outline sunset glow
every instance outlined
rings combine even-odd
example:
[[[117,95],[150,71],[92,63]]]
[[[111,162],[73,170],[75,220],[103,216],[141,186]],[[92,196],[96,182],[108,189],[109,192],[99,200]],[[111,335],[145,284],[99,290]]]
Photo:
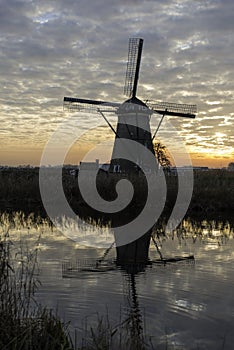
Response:
[[[211,167],[225,167],[234,160],[233,103],[234,77],[233,46],[233,18],[234,4],[229,0],[224,7],[221,1],[179,1],[131,1],[109,2],[103,0],[97,5],[72,0],[66,8],[61,1],[50,3],[40,3],[33,1],[20,1],[16,7],[13,1],[4,1],[4,12],[0,21],[1,33],[1,88],[0,108],[1,127],[0,134],[1,150],[0,165],[15,165],[24,164],[39,165],[43,151],[52,134],[74,114],[63,111],[63,96],[70,96],[119,102],[126,100],[123,91],[127,59],[128,37],[144,37],[144,48],[141,67],[138,93],[140,99],[195,104],[199,107],[196,119],[188,120],[177,118],[168,118],[173,124],[182,138],[194,165],[203,165]],[[73,126],[86,135],[84,141],[78,140],[68,154],[66,162],[77,164],[81,161],[89,149],[107,140],[113,143],[114,135],[100,115],[80,113],[80,121]],[[109,161],[111,156],[111,146],[101,151],[98,158],[102,161]],[[101,126],[99,132],[91,132],[92,125],[99,117]],[[156,128],[160,116],[153,116],[151,122],[152,131]],[[116,125],[116,115],[108,115],[112,124]],[[163,123],[158,136],[165,131]]]

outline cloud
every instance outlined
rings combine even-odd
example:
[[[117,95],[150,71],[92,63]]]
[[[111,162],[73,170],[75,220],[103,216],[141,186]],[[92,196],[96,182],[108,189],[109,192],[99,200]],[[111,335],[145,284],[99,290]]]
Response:
[[[119,101],[124,101],[123,89],[127,58],[128,38],[134,36],[144,37],[144,45],[138,92],[140,98],[185,103],[194,103],[198,105],[198,118],[190,122],[176,119],[174,121],[186,143],[190,144],[192,134],[195,140],[207,135],[215,150],[217,146],[212,133],[219,131],[226,135],[225,142],[230,147],[233,141],[230,137],[233,132],[232,120],[233,114],[233,92],[234,88],[233,51],[233,15],[234,4],[231,0],[217,1],[208,0],[192,2],[187,0],[127,1],[102,0],[92,3],[84,0],[52,1],[2,0],[0,16],[0,67],[1,71],[0,80],[2,89],[0,98],[2,127],[0,135],[3,144],[12,141],[22,143],[22,135],[25,144],[34,142],[35,147],[41,147],[66,115],[62,108],[63,96],[68,96]],[[96,115],[82,119],[79,128],[88,128]],[[211,103],[218,100],[217,104]]]

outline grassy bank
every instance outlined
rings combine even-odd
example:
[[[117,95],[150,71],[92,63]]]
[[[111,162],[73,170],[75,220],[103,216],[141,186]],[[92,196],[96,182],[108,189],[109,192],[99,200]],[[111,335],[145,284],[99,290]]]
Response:
[[[220,214],[229,213],[234,210],[234,172],[229,172],[225,170],[211,170],[205,171],[194,171],[194,186],[192,199],[188,211],[190,216],[197,213]],[[10,211],[21,210],[43,214],[44,210],[41,200],[39,185],[39,168],[11,168],[0,171],[0,211]],[[86,215],[87,209],[86,204],[83,200],[77,185],[77,180],[69,174],[69,171],[64,170],[63,175],[63,180],[64,190],[68,200],[75,210]],[[114,190],[116,182],[119,178],[117,176],[104,174],[99,177],[98,186],[105,198],[110,200],[114,198]],[[167,187],[167,191],[166,210],[170,211],[173,207],[176,199],[178,188],[177,176],[170,176],[166,175]]]
[[[219,214],[227,212],[233,212],[234,208],[234,172],[232,172],[220,169],[221,170],[215,170],[203,171],[194,172],[194,187],[192,200],[189,209],[193,211],[197,209],[201,211],[205,211],[209,213],[213,212]]]
[[[234,172],[230,172],[225,170],[211,170],[205,171],[194,171],[194,186],[192,199],[188,211],[188,216],[207,215],[217,217],[217,215],[230,215],[234,209]],[[0,211],[9,211],[23,210],[28,213],[33,212],[42,215],[46,215],[41,199],[39,185],[39,168],[10,168],[0,171]],[[77,179],[70,175],[68,170],[64,169],[63,176],[63,185],[66,196],[73,209],[79,214],[85,216],[90,216],[90,208],[88,208],[81,195],[77,183]],[[105,199],[112,200],[115,198],[115,186],[120,177],[112,175],[101,174],[98,179],[97,184],[98,188]],[[177,176],[172,176],[166,175],[167,187],[167,196],[165,208],[165,212],[168,213],[172,210],[177,196],[178,188],[178,181]],[[145,197],[145,193],[141,193],[143,177],[140,181],[140,187],[139,198]],[[139,201],[136,196],[135,208],[138,207]],[[129,179],[133,181],[137,180],[139,185],[139,178],[135,179]],[[53,169],[51,169],[51,176],[53,176]],[[95,214],[100,216],[100,213]]]

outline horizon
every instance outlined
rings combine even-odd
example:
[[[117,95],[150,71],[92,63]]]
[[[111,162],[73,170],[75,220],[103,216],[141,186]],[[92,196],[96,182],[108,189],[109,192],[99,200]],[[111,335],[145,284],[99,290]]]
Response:
[[[176,0],[172,2],[158,1],[122,1],[118,2],[103,0],[97,5],[71,0],[67,9],[60,1],[50,4],[22,1],[16,7],[14,2],[4,1],[4,11],[0,16],[0,24],[2,39],[0,44],[2,61],[0,81],[2,87],[1,100],[1,128],[0,132],[1,146],[1,154],[0,161],[5,164],[14,165],[26,164],[39,165],[45,148],[52,136],[60,127],[64,125],[64,140],[70,132],[77,131],[78,139],[69,151],[64,161],[75,163],[81,161],[91,149],[108,140],[113,143],[113,134],[105,125],[99,114],[69,113],[63,110],[63,97],[67,96],[117,102],[127,100],[123,95],[123,90],[128,54],[128,40],[132,37],[142,37],[144,41],[137,96],[143,100],[167,101],[174,103],[196,104],[198,108],[197,117],[192,120],[169,117],[164,120],[157,135],[159,139],[167,142],[166,146],[169,151],[174,146],[170,126],[174,127],[183,142],[194,166],[224,167],[234,160],[233,104],[234,80],[234,50],[233,23],[234,2],[226,0],[224,7],[221,1],[184,1]],[[160,115],[153,115],[151,127],[155,131],[160,119]],[[106,149],[98,158],[108,159],[111,157],[111,149]],[[116,119],[112,114],[109,118],[112,124],[116,125]],[[70,123],[71,130],[66,129],[66,123]]]
[[[73,164],[67,163],[65,164],[57,164],[50,165],[52,164],[44,165],[40,165],[22,164],[14,165],[4,164],[0,164],[0,169],[3,168],[28,168],[28,169],[32,168],[36,168],[51,167],[51,168],[56,167],[78,167],[81,165],[79,164]],[[224,167],[210,167],[206,166],[188,165],[182,165],[176,166],[172,165],[168,167],[171,168],[188,168],[190,167],[195,168],[199,168],[203,169],[207,168],[209,170],[223,170],[228,169],[228,166]],[[110,161],[103,163],[99,163],[99,166],[106,164],[110,164]],[[95,164],[95,160],[92,162],[87,162]]]

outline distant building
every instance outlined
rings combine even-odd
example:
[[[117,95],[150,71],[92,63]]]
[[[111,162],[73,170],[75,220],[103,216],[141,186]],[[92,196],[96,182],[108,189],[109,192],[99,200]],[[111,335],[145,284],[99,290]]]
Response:
[[[80,171],[91,170],[98,170],[99,168],[99,159],[95,159],[97,160],[94,162],[80,162]]]
[[[197,166],[192,168],[194,169],[192,170],[203,171],[208,171],[209,169],[209,167],[203,166],[199,166],[201,167]]]

